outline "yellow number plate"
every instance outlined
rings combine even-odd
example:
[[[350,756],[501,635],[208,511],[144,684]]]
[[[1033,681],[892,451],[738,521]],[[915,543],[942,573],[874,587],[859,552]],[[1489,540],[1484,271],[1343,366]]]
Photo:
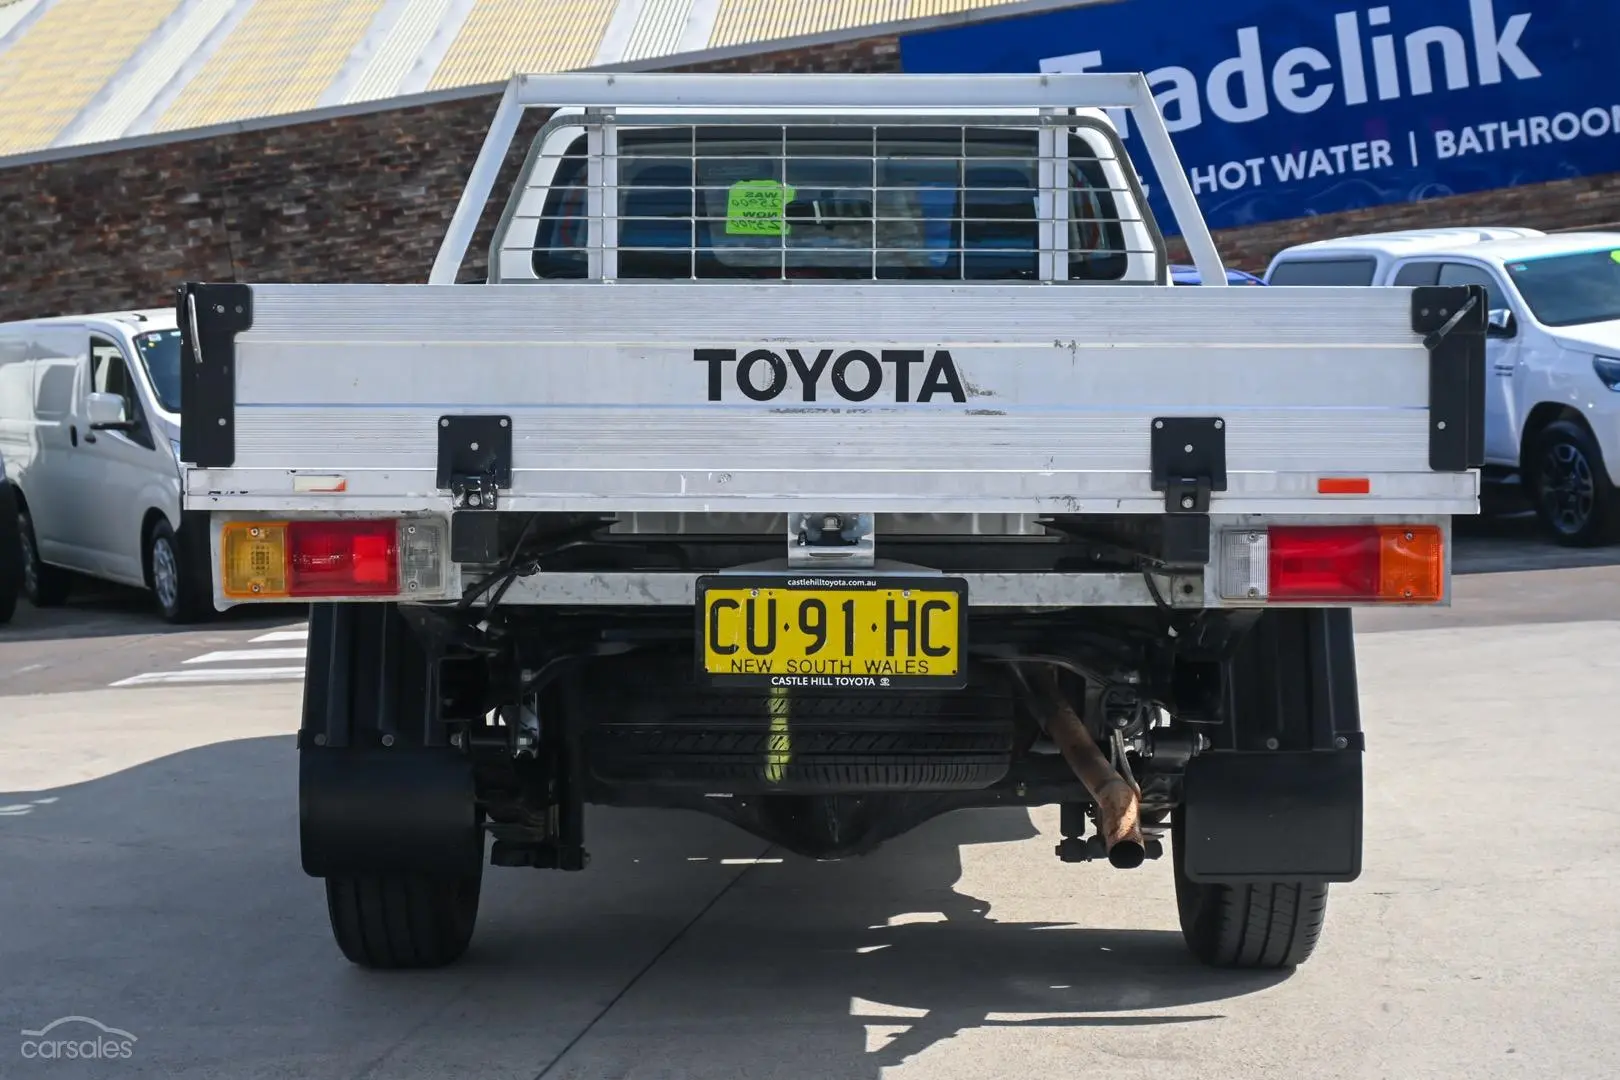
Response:
[[[711,684],[846,689],[945,688],[964,685],[966,582],[950,578],[848,578],[781,575],[766,577],[724,575],[699,578],[696,597],[698,675]]]

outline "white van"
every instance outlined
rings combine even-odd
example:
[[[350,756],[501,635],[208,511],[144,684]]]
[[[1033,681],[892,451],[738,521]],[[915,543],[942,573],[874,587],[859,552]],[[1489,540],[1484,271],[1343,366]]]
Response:
[[[14,491],[25,596],[38,607],[64,603],[71,588],[71,571],[152,590],[162,615],[171,622],[192,621],[212,612],[205,522],[190,523],[181,511],[178,453],[180,336],[173,310],[145,310],[0,323],[0,456]]]
[[[1620,541],[1620,273],[1620,232],[1544,233],[1534,229],[1482,228],[1420,230],[1346,237],[1289,247],[1274,257],[1265,276],[1268,286],[1345,285],[1398,286],[1480,284],[1486,289],[1491,313],[1487,357],[1485,451],[1487,480],[1521,483],[1550,535],[1564,544],[1584,546]]]

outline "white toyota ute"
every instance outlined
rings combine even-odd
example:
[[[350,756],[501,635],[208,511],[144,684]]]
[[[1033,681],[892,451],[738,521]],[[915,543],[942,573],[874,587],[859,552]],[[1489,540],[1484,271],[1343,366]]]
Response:
[[[425,284],[186,283],[179,288],[185,510],[209,515],[214,604],[310,604],[306,692],[298,744],[302,869],[324,882],[336,945],[354,964],[395,968],[444,966],[469,947],[486,864],[587,873],[589,804],[706,812],[804,859],[878,857],[883,843],[934,817],[969,807],[1060,806],[1052,873],[1132,869],[1168,854],[1187,944],[1207,965],[1288,968],[1312,954],[1332,883],[1355,881],[1362,865],[1362,737],[1351,618],[1356,609],[1450,603],[1452,516],[1478,513],[1487,295],[1478,287],[1231,288],[1143,75],[915,76],[588,74],[513,79]],[[1133,112],[1204,284],[1173,288],[1163,236],[1106,109]],[[550,108],[495,219],[484,282],[456,283],[524,110]]]
[[[1352,236],[1300,245],[1276,254],[1266,276],[1271,285],[1482,286],[1490,306],[1486,361],[1485,480],[1521,484],[1550,536],[1565,545],[1584,546],[1620,542],[1620,231],[1547,234],[1531,229],[1493,227]]]

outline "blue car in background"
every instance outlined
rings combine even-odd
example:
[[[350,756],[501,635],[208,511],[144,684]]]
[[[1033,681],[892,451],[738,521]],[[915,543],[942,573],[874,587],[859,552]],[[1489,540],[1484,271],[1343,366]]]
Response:
[[[1173,285],[1201,285],[1201,278],[1195,266],[1174,264],[1170,268]],[[1239,270],[1228,268],[1226,272],[1229,285],[1240,286],[1256,286],[1266,284],[1261,278]]]

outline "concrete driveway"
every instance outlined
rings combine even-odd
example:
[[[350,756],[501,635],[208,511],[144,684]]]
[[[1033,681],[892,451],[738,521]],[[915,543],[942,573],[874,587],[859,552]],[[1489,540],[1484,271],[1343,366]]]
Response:
[[[1161,1080],[1454,1077],[1604,1079],[1620,1076],[1620,818],[1614,728],[1620,679],[1620,567],[1554,568],[1470,574],[1451,612],[1381,614],[1358,623],[1368,755],[1366,870],[1360,882],[1334,888],[1325,940],[1313,960],[1290,977],[1212,973],[1191,962],[1179,941],[1167,861],[1130,871],[1057,862],[1055,810],[967,812],[938,820],[861,861],[818,864],[787,856],[702,816],[593,809],[588,822],[592,867],[579,875],[489,868],[480,927],[466,962],[445,972],[376,974],[350,967],[330,942],[321,887],[298,869],[294,743],[299,681],[126,682],[146,670],[186,670],[190,656],[288,647],[256,636],[297,633],[296,614],[110,648],[117,635],[0,638],[0,668],[19,655],[74,677],[47,693],[24,672],[0,683],[0,1077],[362,1078],[847,1080],[1139,1076]],[[23,1057],[26,1042],[87,1042],[129,1056],[88,1061]],[[239,658],[189,667],[254,666]]]

